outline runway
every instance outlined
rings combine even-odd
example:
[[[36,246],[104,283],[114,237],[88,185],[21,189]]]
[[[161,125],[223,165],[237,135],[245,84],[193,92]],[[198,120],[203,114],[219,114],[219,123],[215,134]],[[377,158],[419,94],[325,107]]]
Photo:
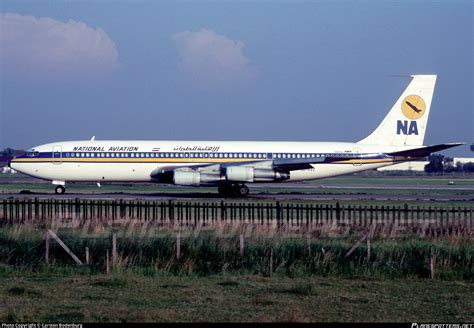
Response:
[[[296,200],[313,201],[324,201],[335,200],[339,201],[362,200],[368,201],[372,200],[379,201],[459,201],[474,202],[474,189],[466,187],[462,188],[450,188],[449,191],[459,191],[459,194],[453,194],[435,193],[438,191],[445,191],[444,189],[436,188],[422,188],[418,187],[408,188],[398,188],[386,186],[379,186],[371,188],[364,187],[363,189],[352,186],[339,186],[337,187],[332,187],[326,191],[322,190],[315,192],[266,192],[255,189],[246,198],[223,198],[216,192],[174,192],[171,190],[168,192],[99,192],[85,193],[81,192],[58,195],[52,193],[40,192],[0,193],[0,199],[30,199],[34,198],[43,199],[75,199],[75,198],[95,200],[101,199],[106,200],[115,200],[119,199],[130,200],[135,200],[139,199],[148,200],[201,200],[210,201],[231,200],[280,201]],[[393,194],[394,190],[404,191],[404,194]],[[391,191],[387,194],[376,191]],[[406,193],[411,190],[414,193]]]
[[[249,184],[250,194],[244,198],[224,198],[219,195],[216,187],[206,187],[198,188],[169,185],[145,184],[105,184],[100,188],[94,184],[88,183],[68,184],[66,194],[60,195],[54,194],[52,183],[22,176],[11,176],[0,181],[0,199],[76,199],[93,199],[114,200],[118,199],[131,200],[168,200],[219,201],[223,200],[272,201],[392,201],[441,201],[474,202],[474,179],[460,179],[421,177],[360,177],[335,178],[302,183],[284,183],[280,184],[262,183]]]

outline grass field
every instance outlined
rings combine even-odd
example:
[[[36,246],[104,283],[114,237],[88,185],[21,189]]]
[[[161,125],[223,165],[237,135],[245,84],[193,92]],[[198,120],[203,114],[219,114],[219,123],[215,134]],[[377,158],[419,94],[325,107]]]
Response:
[[[472,322],[474,318],[473,282],[461,281],[433,281],[414,279],[402,279],[384,280],[362,277],[352,279],[311,277],[304,278],[264,277],[245,275],[221,275],[205,277],[159,275],[151,277],[130,273],[109,276],[51,273],[14,273],[1,274],[0,285],[0,321],[45,322],[71,321],[76,322],[142,322],[159,321],[200,322],[204,321],[247,322],[255,321],[260,322],[356,321],[365,322]]]
[[[369,256],[366,242],[360,245],[347,255],[352,246],[361,238],[362,232],[356,229],[325,227],[317,231],[291,231],[271,232],[264,228],[246,228],[245,233],[241,229],[227,228],[217,228],[198,230],[180,230],[179,260],[177,256],[177,236],[174,228],[137,225],[107,227],[87,225],[83,227],[54,229],[62,240],[74,253],[85,261],[85,248],[89,248],[91,256],[89,269],[91,273],[101,273],[105,271],[106,254],[112,251],[112,230],[116,233],[117,271],[137,270],[146,275],[153,275],[161,271],[177,274],[195,274],[203,276],[233,272],[268,276],[274,273],[292,277],[308,277],[313,275],[354,277],[360,275],[389,278],[417,276],[426,278],[430,276],[430,258],[435,258],[433,266],[437,279],[451,280],[455,279],[474,280],[474,246],[470,236],[430,236],[423,231],[418,234],[400,230],[396,227],[376,228],[371,239]],[[45,259],[44,227],[23,224],[0,227],[0,263],[13,267],[43,270]],[[71,266],[74,262],[55,241],[51,240],[49,244],[49,263],[55,266]]]

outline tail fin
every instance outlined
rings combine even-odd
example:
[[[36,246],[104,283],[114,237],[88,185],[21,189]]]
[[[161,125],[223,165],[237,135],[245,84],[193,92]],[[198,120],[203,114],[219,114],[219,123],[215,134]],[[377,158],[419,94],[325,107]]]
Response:
[[[375,130],[366,138],[358,142],[361,144],[386,145],[401,146],[419,146],[423,144],[431,103],[437,76],[435,75],[412,75],[412,80],[385,118]]]

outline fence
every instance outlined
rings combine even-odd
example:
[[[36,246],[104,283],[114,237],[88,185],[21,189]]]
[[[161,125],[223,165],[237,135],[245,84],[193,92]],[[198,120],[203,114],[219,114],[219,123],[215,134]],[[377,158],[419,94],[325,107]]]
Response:
[[[205,203],[193,202],[123,200],[85,200],[81,199],[51,200],[40,200],[35,198],[22,200],[0,200],[0,220],[4,222],[19,223],[32,222],[42,223],[51,220],[73,220],[78,221],[91,220],[103,222],[130,220],[145,221],[152,221],[158,224],[177,224],[189,226],[210,225],[217,223],[243,223],[294,226],[308,226],[330,224],[367,227],[376,224],[389,224],[408,225],[431,224],[448,227],[454,225],[463,227],[471,230],[473,226],[473,207],[411,207],[406,204],[402,206],[345,206],[338,203],[334,204],[283,204],[279,202],[271,203],[253,203],[211,202]]]

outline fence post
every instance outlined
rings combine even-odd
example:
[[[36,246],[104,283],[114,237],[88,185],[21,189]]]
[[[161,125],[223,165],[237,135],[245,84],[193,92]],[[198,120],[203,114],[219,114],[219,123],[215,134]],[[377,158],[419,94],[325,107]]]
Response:
[[[86,265],[89,265],[90,264],[90,260],[89,247],[85,247],[85,257]]]
[[[276,216],[277,224],[278,228],[280,226],[281,218],[281,206],[279,201],[277,201],[276,204]]]
[[[176,236],[176,259],[179,260],[180,258],[181,239],[180,232],[178,232]]]
[[[227,213],[226,213],[227,211],[226,206],[224,202],[225,201],[221,201],[220,207],[221,209],[221,221],[226,221]]]
[[[45,236],[45,263],[48,264],[49,264],[49,245],[50,247],[49,238],[49,233],[50,232],[46,231]]]
[[[406,202],[404,205],[404,224],[407,224],[408,220],[408,205]]]
[[[312,234],[308,233],[307,238],[308,255],[309,256],[311,256],[311,235]]]
[[[173,201],[171,200],[169,200],[168,204],[169,218],[170,222],[174,224],[174,210]]]
[[[270,251],[269,268],[269,276],[272,277],[273,269],[273,248],[271,248]]]
[[[110,270],[109,263],[109,251],[107,248],[106,253],[106,258],[105,263],[106,261],[105,265],[106,263],[106,274],[109,274]]]
[[[79,201],[80,202],[79,198],[75,198],[74,207],[75,205],[75,216],[74,216],[76,220],[80,219],[80,205]]]
[[[435,257],[432,245],[430,248],[430,259],[429,263],[430,267],[430,279],[434,279],[435,275]]]
[[[243,262],[244,252],[244,235],[242,234],[240,234],[240,256],[242,259]]]
[[[371,265],[370,264],[371,248],[371,239],[370,234],[367,239],[367,266]]]
[[[112,237],[112,262],[113,268],[115,268],[117,263],[117,236],[116,232],[113,232]]]
[[[52,237],[56,240],[61,247],[70,255],[77,264],[82,265],[84,264],[82,262],[67,246],[52,230],[48,229],[47,232]]]

